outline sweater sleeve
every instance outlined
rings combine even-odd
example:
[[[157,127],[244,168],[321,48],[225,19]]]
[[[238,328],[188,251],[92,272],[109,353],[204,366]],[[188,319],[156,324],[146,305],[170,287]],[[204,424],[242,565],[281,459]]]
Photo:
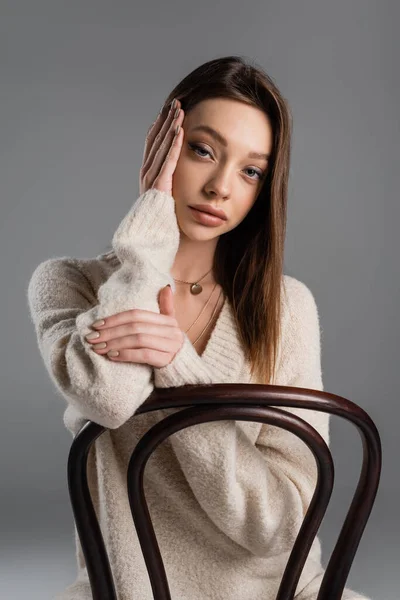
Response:
[[[138,198],[115,232],[111,243],[122,265],[97,289],[97,298],[77,259],[61,258],[51,258],[38,265],[34,271],[28,284],[27,295],[31,318],[34,324],[39,348],[47,370],[58,391],[65,397],[73,413],[112,429],[120,427],[149,396],[153,389],[151,365],[112,361],[106,356],[96,354],[84,336],[91,331],[90,326],[94,321],[127,310],[137,308],[159,312],[158,297],[159,290],[169,282],[174,289],[174,282],[169,273],[179,245],[179,230],[177,226],[173,197],[168,194],[152,188]]]
[[[314,490],[316,481],[316,469],[315,460],[310,450],[297,436],[278,427],[263,424],[255,446],[234,421],[216,421],[192,426],[173,434],[169,438],[189,484],[199,503],[217,527],[238,544],[257,556],[262,557],[291,548],[303,520]],[[314,298],[306,285],[291,277],[292,282],[289,297],[289,304],[284,312],[283,343],[277,385],[283,385],[322,389],[320,358],[320,335],[318,315]],[[328,442],[328,415],[304,409],[287,409],[297,414],[314,426]],[[172,362],[168,367],[163,367],[162,386],[167,387],[185,384]],[[206,368],[198,356],[199,369],[188,383],[211,383],[213,376],[212,370],[207,371],[202,382],[198,381]]]

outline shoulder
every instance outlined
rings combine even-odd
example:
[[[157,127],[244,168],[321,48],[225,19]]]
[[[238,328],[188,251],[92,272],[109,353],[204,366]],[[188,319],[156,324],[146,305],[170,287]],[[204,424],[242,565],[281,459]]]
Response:
[[[282,282],[282,318],[295,322],[300,321],[314,323],[319,320],[319,313],[315,296],[309,287],[302,281],[291,276],[284,274]]]
[[[319,350],[322,340],[322,333],[319,310],[317,304],[314,293],[311,290],[304,282],[289,275],[284,275],[281,302],[281,341],[284,347],[284,353],[289,354],[298,355],[313,348],[317,354]]]

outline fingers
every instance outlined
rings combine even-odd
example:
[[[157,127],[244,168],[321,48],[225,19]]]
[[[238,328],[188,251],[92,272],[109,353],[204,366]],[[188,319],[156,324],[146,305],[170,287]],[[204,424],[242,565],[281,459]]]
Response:
[[[174,142],[176,126],[181,125],[183,113],[180,109],[177,117],[169,115],[160,132],[155,139],[146,164],[142,172],[143,176],[148,178],[152,182],[158,176],[163,165],[164,164],[172,143]]]
[[[104,342],[117,342],[121,340],[123,345],[120,347],[130,347],[134,348],[141,345],[138,340],[143,335],[152,336],[160,338],[171,339],[175,335],[174,331],[178,327],[170,325],[161,325],[157,323],[141,322],[131,322],[126,324],[108,328],[101,331],[97,331],[98,337],[86,338],[87,342],[93,345],[93,346]]]
[[[153,126],[150,130],[146,139],[143,165],[140,171],[140,177],[142,181],[146,177],[146,185],[151,187],[156,178],[165,167],[170,171],[172,166],[172,173],[175,168],[177,160],[177,156],[176,151],[182,139],[182,134],[178,133],[178,138],[176,141],[176,129],[177,125],[181,126],[184,119],[184,114],[182,109],[180,109],[180,103],[178,99],[177,106],[174,110],[170,110],[166,116],[162,111]],[[173,155],[170,154],[171,147],[174,148]],[[175,165],[171,166],[175,158]],[[165,164],[170,163],[171,167]]]
[[[110,357],[110,360],[118,362],[137,363],[145,364],[151,366],[158,368],[164,367],[170,363],[174,357],[176,352],[165,352],[147,348],[138,348],[140,349],[120,350],[118,356],[114,357]]]
[[[145,140],[145,144],[142,165],[142,171],[147,163],[149,155],[155,139],[164,124],[167,117],[172,111],[170,106],[168,111],[165,105],[158,115],[156,119],[148,131]]]
[[[161,111],[153,125],[150,129],[146,137],[144,154],[142,167],[141,171],[143,175],[147,172],[151,165],[155,154],[160,144],[164,139],[167,131],[174,119],[176,109],[172,110],[171,106],[168,112]]]
[[[163,178],[164,181],[171,181],[174,172],[179,158],[182,146],[183,140],[183,135],[184,131],[181,127],[178,133],[179,134],[175,134],[171,145],[167,155],[163,162],[159,171],[157,174],[155,184],[159,179]]]
[[[142,309],[133,309],[121,312],[104,319],[104,324],[100,325],[92,324],[91,327],[96,330],[102,331],[108,328],[126,324],[126,323],[143,321],[144,322],[157,323],[161,325],[176,325],[177,323],[176,319],[170,315],[166,315]]]
[[[183,332],[177,328],[169,328],[172,333],[172,337],[161,337],[158,335],[151,335],[147,333],[142,333],[121,337],[105,342],[99,344],[100,347],[92,346],[92,349],[99,355],[106,355],[111,360],[119,362],[139,363],[157,367],[162,367],[170,363],[173,358],[182,345],[182,340],[184,339]]]
[[[184,335],[175,318],[169,316],[138,309],[133,309],[107,318],[105,324],[101,326],[91,327],[95,330],[88,335],[99,334],[94,338],[90,339],[86,336],[87,342],[91,344],[93,351],[100,355],[106,355],[111,360],[135,363],[141,363],[156,367],[162,367],[170,363],[173,358],[182,346]],[[110,351],[118,352],[117,356],[109,355]],[[160,320],[165,320],[166,324],[160,324]],[[114,323],[124,321],[118,325]]]
[[[176,334],[172,337],[161,337],[158,335],[152,335],[148,333],[141,333],[133,335],[127,335],[123,337],[114,338],[100,343],[101,347],[97,348],[93,344],[92,349],[99,354],[106,354],[111,350],[125,350],[134,351],[140,349],[147,348],[164,352],[170,352],[177,348],[176,347],[178,338]]]

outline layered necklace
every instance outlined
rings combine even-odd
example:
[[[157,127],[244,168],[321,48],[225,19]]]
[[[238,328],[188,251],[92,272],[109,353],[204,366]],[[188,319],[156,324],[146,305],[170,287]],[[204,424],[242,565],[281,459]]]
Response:
[[[211,268],[206,274],[201,277],[198,281],[194,282],[189,282],[181,280],[175,279],[173,280],[178,283],[182,283],[190,285],[190,290],[191,294],[196,295],[200,294],[203,290],[203,288],[199,282],[207,275],[211,272]],[[222,288],[218,297],[217,301],[211,316],[209,320],[204,328],[200,334],[193,343],[194,346],[202,336],[212,321],[216,312],[220,298],[223,293]],[[185,332],[188,333],[197,322],[209,304],[212,296],[218,284],[216,283],[207,301],[204,306],[195,320]]]

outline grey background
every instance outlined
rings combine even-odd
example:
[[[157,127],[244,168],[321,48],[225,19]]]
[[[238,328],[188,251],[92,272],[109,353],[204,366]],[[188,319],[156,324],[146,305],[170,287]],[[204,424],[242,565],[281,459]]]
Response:
[[[399,587],[399,476],[397,442],[399,411],[398,382],[399,344],[399,127],[398,40],[399,4],[394,1],[220,2],[130,3],[126,2],[38,0],[0,3],[0,55],[1,59],[0,144],[1,211],[0,215],[1,323],[0,365],[2,402],[1,463],[1,597],[39,599],[51,598],[76,578],[72,518],[66,484],[66,461],[72,437],[62,424],[63,399],[56,395],[39,355],[25,297],[28,280],[38,263],[52,256],[96,256],[110,243],[114,231],[138,195],[138,178],[146,133],[167,94],[183,76],[200,64],[217,56],[241,54],[256,60],[273,77],[292,107],[294,127],[285,271],[308,284],[317,299],[323,333],[322,365],[325,389],[353,400],[370,414],[382,434],[383,468],[379,492],[346,585],[377,599],[395,600]],[[361,442],[356,429],[336,417],[331,426],[332,451],[336,464],[335,489],[320,532],[325,561],[332,549],[356,487],[361,463]]]

